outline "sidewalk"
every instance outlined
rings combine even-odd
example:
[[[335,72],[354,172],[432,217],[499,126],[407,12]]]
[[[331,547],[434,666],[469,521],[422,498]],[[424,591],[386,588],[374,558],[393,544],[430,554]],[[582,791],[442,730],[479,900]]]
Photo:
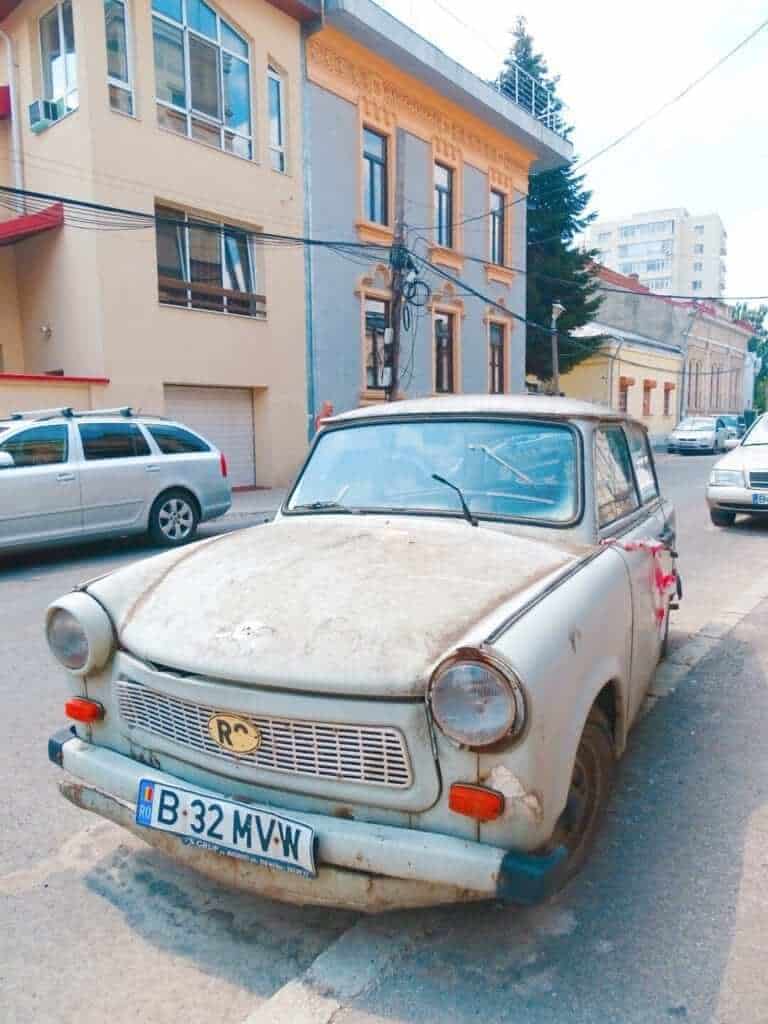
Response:
[[[263,521],[267,521],[273,518],[277,510],[284,500],[287,490],[282,488],[271,488],[243,491],[235,491],[232,496],[232,507],[223,518],[224,520],[238,518],[258,518]]]

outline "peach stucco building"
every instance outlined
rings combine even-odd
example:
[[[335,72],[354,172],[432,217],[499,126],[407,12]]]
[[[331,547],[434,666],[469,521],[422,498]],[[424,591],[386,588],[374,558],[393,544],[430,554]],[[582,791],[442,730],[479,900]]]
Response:
[[[130,406],[183,419],[209,436],[227,452],[235,485],[285,485],[301,460],[307,441],[304,256],[301,246],[265,246],[250,233],[303,234],[303,182],[301,116],[302,26],[290,4],[255,0],[223,0],[219,5],[177,0],[0,0],[0,185],[158,216],[160,220],[105,215],[101,210],[0,193],[0,416],[20,408]],[[29,108],[38,99],[56,100],[56,104]]]

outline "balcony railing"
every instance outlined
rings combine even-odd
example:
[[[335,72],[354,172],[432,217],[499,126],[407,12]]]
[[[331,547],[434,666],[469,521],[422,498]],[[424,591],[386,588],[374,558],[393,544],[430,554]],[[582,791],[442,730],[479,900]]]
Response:
[[[566,138],[568,127],[564,114],[567,109],[563,103],[548,89],[535,80],[531,75],[515,64],[506,71],[504,81],[500,78],[491,84],[501,93],[510,99],[559,136]]]
[[[176,278],[160,276],[158,280],[159,286],[159,299],[161,303],[190,308],[221,312],[263,319],[266,317],[266,296],[246,292],[236,291],[208,284],[182,281]]]

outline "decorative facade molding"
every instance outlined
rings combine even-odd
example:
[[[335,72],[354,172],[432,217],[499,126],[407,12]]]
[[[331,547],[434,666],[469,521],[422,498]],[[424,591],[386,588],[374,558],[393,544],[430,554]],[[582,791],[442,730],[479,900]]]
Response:
[[[463,159],[491,175],[500,187],[527,193],[528,171],[534,155],[476,117],[463,113],[459,107],[420,82],[353,43],[335,29],[327,28],[310,39],[307,45],[307,72],[309,80],[359,106],[362,114],[382,123],[397,124],[427,142],[432,141],[448,158]]]

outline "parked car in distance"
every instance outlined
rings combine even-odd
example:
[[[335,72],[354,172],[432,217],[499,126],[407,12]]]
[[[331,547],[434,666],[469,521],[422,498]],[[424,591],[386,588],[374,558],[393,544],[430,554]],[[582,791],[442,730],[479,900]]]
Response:
[[[667,444],[668,453],[699,452],[704,452],[712,454],[724,450],[726,441],[731,434],[727,425],[722,417],[706,416],[692,416],[681,421],[668,437]]]
[[[736,438],[741,438],[746,431],[746,424],[743,416],[736,414],[723,414],[720,418],[722,419],[729,431],[729,436]]]
[[[49,757],[66,770],[61,792],[73,803],[120,823],[170,855],[223,882],[283,900],[376,910],[494,897],[517,903],[543,899],[579,869],[598,830],[616,767],[663,650],[676,581],[674,511],[660,493],[645,426],[620,413],[562,398],[465,395],[376,405],[327,420],[275,522],[202,542],[189,552],[169,552],[88,583],[52,604],[46,617],[49,648],[68,673],[67,715],[75,724],[50,740]]]
[[[719,527],[732,526],[738,513],[765,517],[768,513],[768,413],[755,420],[741,441],[730,441],[727,446],[732,448],[712,469],[706,494],[712,522]]]
[[[152,416],[135,416],[126,409],[78,412],[68,409],[22,413],[0,422],[0,553],[5,550],[90,540],[147,532],[158,545],[173,547],[193,540],[199,523],[225,514],[232,502],[225,457],[212,444],[184,425]]]

